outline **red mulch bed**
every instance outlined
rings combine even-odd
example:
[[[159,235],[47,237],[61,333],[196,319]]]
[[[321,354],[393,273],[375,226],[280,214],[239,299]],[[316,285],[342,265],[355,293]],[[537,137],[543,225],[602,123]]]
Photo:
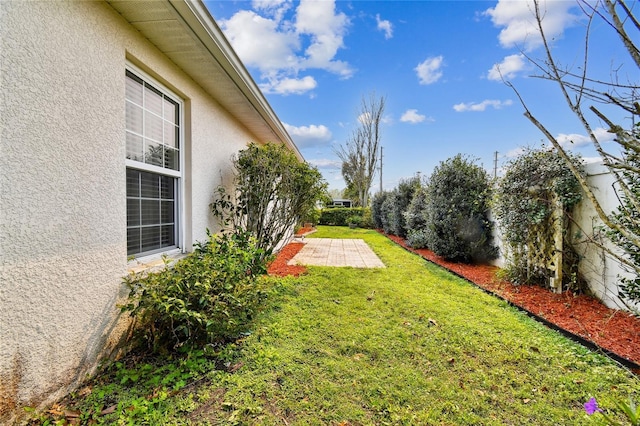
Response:
[[[470,265],[446,261],[427,249],[409,249],[403,239],[392,235],[386,236],[411,251],[467,279],[482,288],[558,326],[630,361],[640,365],[640,319],[626,312],[609,308],[596,299],[586,295],[568,292],[556,294],[537,286],[517,286],[499,279],[495,275],[499,268],[489,265]],[[283,248],[267,270],[270,275],[284,276],[289,275],[298,276],[307,271],[304,266],[286,264],[305,244],[293,241]],[[303,229],[298,234],[307,233],[311,230]]]
[[[302,248],[304,244],[300,242],[291,242],[280,250],[276,258],[269,266],[267,271],[269,275],[278,276],[285,276],[292,275],[296,277],[306,272],[306,268],[301,265],[287,265],[287,262],[293,258]],[[296,232],[295,237],[303,237],[308,234],[314,232],[315,228],[303,227]]]
[[[393,241],[428,260],[456,273],[488,291],[496,294],[514,304],[552,323],[561,328],[592,342],[601,347],[637,364],[640,364],[640,319],[624,311],[608,308],[597,299],[587,295],[568,292],[557,294],[538,286],[517,286],[495,277],[499,267],[488,265],[469,265],[447,261],[426,249],[410,249],[402,238],[391,235],[386,236]]]
[[[291,242],[280,250],[276,258],[269,266],[267,271],[269,275],[276,276],[285,276],[292,275],[297,277],[307,271],[303,265],[287,265],[287,262],[295,256],[302,248],[305,244],[298,242]]]

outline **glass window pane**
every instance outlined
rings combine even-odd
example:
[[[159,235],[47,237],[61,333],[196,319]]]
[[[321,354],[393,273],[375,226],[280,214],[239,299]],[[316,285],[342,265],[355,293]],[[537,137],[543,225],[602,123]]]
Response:
[[[129,102],[126,102],[126,130],[140,134],[144,133],[143,132],[143,109]]]
[[[177,117],[178,108],[177,104],[173,101],[169,99],[165,98],[164,101],[164,119],[173,124],[178,124],[178,115]]]
[[[165,147],[164,167],[170,169],[175,170],[179,170],[179,151],[168,147]]]
[[[140,242],[141,242],[140,228],[131,228],[127,230],[127,255],[131,255],[136,254],[141,252]]]
[[[141,209],[142,225],[152,225],[160,223],[160,200],[153,200],[141,199]]]
[[[177,131],[177,127],[171,123],[164,121],[164,137],[163,141],[165,145],[176,148],[178,147],[176,145],[178,140]]]
[[[141,214],[140,200],[135,198],[134,199],[128,198],[127,201],[127,227],[134,226],[140,226],[140,212]]]
[[[174,225],[165,225],[161,227],[161,237],[160,235],[162,247],[163,246],[171,246],[175,245],[175,229]]]
[[[163,142],[163,122],[162,118],[146,111],[144,113],[144,134],[146,138],[152,139],[157,142]]]
[[[165,224],[170,224],[174,223],[174,201],[161,201],[161,218],[160,223]]]
[[[160,198],[164,200],[174,200],[174,185],[175,179],[168,176],[161,176],[161,183]]]
[[[131,169],[127,169],[127,197],[139,197],[139,172]]]
[[[162,117],[163,103],[163,97],[160,91],[145,83],[144,98],[144,108],[149,111],[153,112],[161,117]]]
[[[141,229],[141,251],[143,252],[147,251],[154,250],[161,248],[160,239],[160,226],[154,226],[150,227],[146,227]]]
[[[139,136],[126,132],[126,158],[129,159],[142,162],[144,159],[144,147],[143,138]]]
[[[162,167],[164,163],[164,148],[162,144],[152,142],[151,140],[145,139],[146,144],[145,163],[160,166]]]
[[[127,71],[126,86],[126,99],[131,101],[141,106],[142,106],[143,102],[143,87],[142,80],[133,74]]]
[[[159,196],[159,187],[158,189],[159,181],[159,176],[151,173],[143,172],[139,172],[140,174],[141,198],[150,198],[157,199]]]

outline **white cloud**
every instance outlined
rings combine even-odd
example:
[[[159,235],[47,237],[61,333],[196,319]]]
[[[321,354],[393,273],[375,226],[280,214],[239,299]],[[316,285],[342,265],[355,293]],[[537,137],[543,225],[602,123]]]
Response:
[[[376,15],[377,29],[383,31],[385,34],[385,39],[389,39],[393,37],[393,27],[390,21],[386,20],[381,20],[379,14]]]
[[[572,148],[576,148],[587,145],[591,143],[590,137],[586,135],[576,134],[569,134],[559,133],[555,138],[562,146]],[[613,141],[615,135],[609,132],[605,129],[600,127],[593,130],[593,132],[597,140],[601,143]]]
[[[306,76],[300,79],[291,78],[273,79],[269,82],[260,85],[261,90],[265,93],[273,93],[285,95],[292,94],[302,94],[314,89],[317,87],[317,82],[312,76]]]
[[[292,0],[252,0],[252,7],[257,10],[260,10],[269,15],[274,17],[278,21],[280,21],[285,13],[291,8],[292,4]]]
[[[290,31],[280,31],[279,22],[273,19],[264,18],[252,11],[244,11],[238,12],[229,19],[220,21],[220,25],[236,52],[247,66],[254,66],[260,69],[264,74],[270,74],[281,69],[295,69],[298,62],[294,52],[299,48],[300,43],[295,33]]]
[[[336,14],[334,1],[301,0],[296,12],[296,20],[295,27],[298,34],[310,35],[311,43],[305,51],[306,55],[301,64],[302,68],[315,68],[326,69],[348,79],[354,72],[346,62],[333,60],[339,48],[343,47],[343,37],[350,22],[346,15],[342,13]]]
[[[348,63],[335,58],[339,49],[344,47],[344,38],[350,21],[344,13],[336,13],[334,1],[301,0],[293,15],[289,13],[292,8],[292,2],[288,0],[255,0],[251,3],[255,10],[243,10],[238,12],[229,19],[219,21],[222,30],[245,65],[260,69],[262,79],[269,81],[262,85],[273,93],[287,94],[292,93],[301,94],[316,87],[317,83],[310,77],[298,78],[298,72],[311,69],[319,69],[331,72],[343,78],[350,78],[355,71]],[[292,90],[286,88],[292,85],[296,87]],[[288,14],[291,19],[284,19]]]
[[[342,165],[342,162],[338,160],[324,159],[311,159],[306,161],[308,162],[308,163],[319,168],[341,169]]]
[[[320,145],[325,145],[331,141],[332,135],[331,131],[326,126],[322,125],[297,126],[293,126],[283,122],[283,125],[298,147],[308,147]]]
[[[273,9],[280,8],[284,6],[288,7],[292,2],[289,0],[252,0],[252,6],[256,9]]]
[[[512,105],[512,100],[499,101],[501,100],[485,100],[479,103],[460,103],[453,106],[453,109],[458,112],[472,111],[477,112],[485,111],[489,107],[496,109],[500,109],[503,107]]]
[[[495,26],[502,27],[499,36],[500,43],[504,48],[522,47],[526,50],[531,50],[541,45],[541,39],[535,18],[535,12],[533,0],[499,0],[495,7],[487,9],[484,14],[490,17]],[[576,2],[564,0],[540,0],[540,12],[543,17],[542,25],[548,39],[560,37],[566,28],[575,22],[577,17],[571,13],[570,9],[576,6]]]
[[[418,65],[415,69],[419,79],[420,84],[425,85],[431,84],[435,82],[441,78],[443,74],[441,70],[441,66],[443,65],[443,56],[440,56],[434,57],[430,57]]]
[[[513,54],[515,55],[506,56],[501,63],[493,65],[492,69],[488,73],[487,77],[489,80],[500,81],[503,79],[513,79],[519,71],[521,71],[525,66],[524,56],[521,54]]]
[[[422,122],[426,119],[426,116],[418,113],[416,109],[409,109],[403,113],[400,119],[401,122],[407,122],[412,124],[416,124]]]
[[[514,158],[518,157],[526,152],[526,149],[523,147],[518,147],[508,151],[505,155],[505,158]]]

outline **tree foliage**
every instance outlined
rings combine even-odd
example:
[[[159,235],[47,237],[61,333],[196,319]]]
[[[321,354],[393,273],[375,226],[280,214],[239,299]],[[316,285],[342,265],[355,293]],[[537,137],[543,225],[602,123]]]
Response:
[[[235,173],[233,191],[229,193],[224,186],[218,187],[217,196],[211,206],[213,214],[221,221],[223,227],[249,233],[257,240],[257,244],[267,256],[271,254],[280,242],[292,233],[295,225],[319,202],[326,199],[327,185],[316,168],[298,160],[294,154],[281,144],[270,144],[259,145],[252,143],[246,149],[241,151],[233,161]]]
[[[440,163],[434,170],[429,180],[427,196],[428,200],[428,215],[430,219],[428,237],[428,246],[434,253],[447,259],[465,262],[490,260],[497,257],[497,249],[492,242],[492,223],[488,218],[491,190],[488,175],[482,168],[459,154],[454,157]]]
[[[507,164],[504,176],[500,179],[496,195],[495,212],[502,231],[503,238],[507,246],[506,259],[508,263],[507,270],[511,281],[515,283],[533,283],[545,285],[550,277],[547,265],[555,250],[554,225],[554,210],[559,204],[564,212],[562,227],[564,240],[563,277],[567,286],[572,278],[576,278],[578,259],[568,232],[569,218],[574,206],[582,199],[582,191],[577,180],[562,158],[555,151],[546,149],[534,150],[530,149]],[[576,157],[571,160],[580,165],[580,159]]]
[[[369,193],[376,171],[376,167],[379,160],[379,152],[381,141],[381,133],[380,128],[385,106],[385,97],[377,98],[375,94],[371,92],[369,99],[362,97],[360,113],[358,117],[359,126],[353,132],[350,138],[345,145],[339,147],[336,153],[342,162],[342,174],[347,186],[349,194],[357,194],[357,205],[367,208],[369,201]]]

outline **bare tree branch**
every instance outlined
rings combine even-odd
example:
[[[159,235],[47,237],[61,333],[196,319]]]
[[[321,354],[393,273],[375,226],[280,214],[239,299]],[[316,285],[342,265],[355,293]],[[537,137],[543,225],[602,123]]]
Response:
[[[368,206],[369,191],[376,173],[376,167],[379,160],[379,152],[381,141],[381,126],[385,105],[385,97],[376,98],[375,93],[371,93],[368,98],[362,97],[360,113],[358,119],[359,125],[345,145],[336,150],[336,153],[343,163],[342,169],[343,177],[348,185],[358,192],[360,206]]]

